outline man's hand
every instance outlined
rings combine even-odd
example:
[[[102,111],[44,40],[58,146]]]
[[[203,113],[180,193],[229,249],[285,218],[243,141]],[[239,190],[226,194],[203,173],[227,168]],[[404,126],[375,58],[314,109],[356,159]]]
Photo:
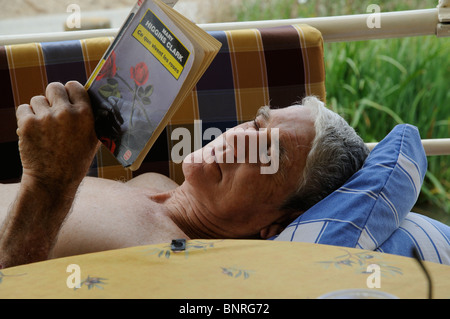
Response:
[[[83,86],[77,82],[68,82],[65,86],[60,83],[50,83],[46,90],[46,96],[37,96],[32,98],[29,104],[20,105],[16,111],[18,124],[19,147],[23,168],[23,174],[22,181],[27,182],[29,178],[42,183],[50,183],[55,182],[64,185],[71,183],[79,183],[85,175],[92,161],[98,146],[98,140],[95,134],[93,116],[88,95]]]
[[[23,168],[22,180],[15,201],[9,209],[8,214],[0,229],[0,269],[17,265],[40,261],[47,259],[56,241],[60,229],[72,206],[78,188],[88,169],[99,144],[94,128],[92,111],[87,93],[82,85],[76,82],[69,82],[65,86],[59,83],[52,83],[47,87],[46,96],[33,97],[29,104],[20,105],[17,110],[19,147]]]

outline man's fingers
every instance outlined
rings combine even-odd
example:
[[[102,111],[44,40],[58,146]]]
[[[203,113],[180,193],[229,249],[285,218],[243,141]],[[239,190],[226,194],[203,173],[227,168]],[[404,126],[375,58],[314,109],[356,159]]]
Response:
[[[42,96],[35,96],[31,98],[30,103],[31,108],[34,113],[34,114],[38,115],[48,111],[50,106],[49,102],[46,97]]]
[[[34,113],[30,105],[28,104],[23,104],[19,106],[18,106],[16,110],[16,115],[17,119],[19,119],[24,117],[28,115],[34,115]]]
[[[67,92],[69,100],[73,104],[81,103],[85,103],[90,104],[90,100],[85,88],[79,82],[75,81],[70,81],[66,83],[65,88]]]
[[[22,126],[23,121],[27,119],[28,117],[33,116],[34,116],[34,113],[32,107],[31,108],[30,104],[22,104],[17,107],[16,111],[17,125],[18,127],[16,131],[16,133],[19,137],[21,134],[20,129]]]
[[[48,84],[46,91],[46,96],[49,102],[50,106],[65,105],[71,104],[74,105],[78,103],[89,103],[89,97],[83,85],[76,81],[69,81],[64,85],[61,83],[55,82]]]
[[[68,95],[65,87],[62,83],[56,82],[55,82],[48,84],[48,85],[46,89],[46,96],[49,102],[50,106],[54,107],[56,106],[60,106],[67,105],[70,103]]]

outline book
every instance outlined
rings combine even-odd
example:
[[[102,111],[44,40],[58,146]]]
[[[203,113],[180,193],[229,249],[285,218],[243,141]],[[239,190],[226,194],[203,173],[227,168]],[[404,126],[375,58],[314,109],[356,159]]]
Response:
[[[166,126],[170,119],[186,97],[193,89],[220,49],[221,43],[170,6],[160,0],[139,0],[132,10],[112,43],[89,78],[85,86],[91,100],[95,122],[95,130],[98,138],[123,166],[133,171],[139,168],[152,146]],[[172,5],[177,1],[165,0]]]

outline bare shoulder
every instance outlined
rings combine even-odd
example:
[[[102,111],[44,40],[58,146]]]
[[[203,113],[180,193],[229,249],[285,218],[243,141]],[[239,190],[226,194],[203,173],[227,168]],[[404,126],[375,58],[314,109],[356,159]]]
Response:
[[[155,173],[145,173],[135,177],[126,183],[129,186],[143,188],[150,188],[155,190],[159,192],[163,192],[172,190],[180,186],[175,182],[166,176],[161,174]]]

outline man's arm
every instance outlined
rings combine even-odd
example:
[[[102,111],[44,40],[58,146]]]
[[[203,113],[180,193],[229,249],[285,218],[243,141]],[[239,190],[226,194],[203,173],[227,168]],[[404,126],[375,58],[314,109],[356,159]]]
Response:
[[[62,224],[69,213],[79,185],[86,174],[99,144],[94,129],[94,122],[88,95],[82,85],[76,82],[69,82],[64,86],[59,83],[52,83],[47,87],[46,96],[33,97],[29,104],[20,105],[16,111],[18,125],[19,147],[23,169],[20,187],[15,201],[9,209],[8,214],[0,230],[0,268],[40,261],[47,259],[55,242]]]

